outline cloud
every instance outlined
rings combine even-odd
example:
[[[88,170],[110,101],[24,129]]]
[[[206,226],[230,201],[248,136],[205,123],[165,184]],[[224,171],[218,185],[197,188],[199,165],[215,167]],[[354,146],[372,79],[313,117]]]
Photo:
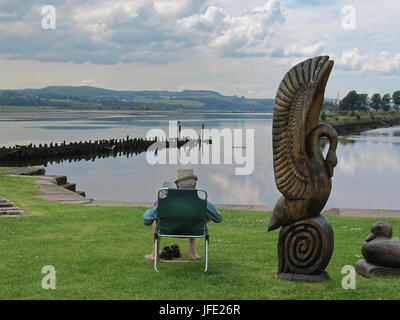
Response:
[[[278,47],[274,48],[269,54],[273,57],[277,57],[281,58],[286,57],[310,57],[315,56],[322,53],[325,47],[325,42],[321,41],[309,46],[303,44],[297,43],[295,43],[287,47],[288,48]]]
[[[397,53],[392,56],[387,53],[388,52],[383,51],[378,54],[361,54],[359,48],[352,48],[354,49],[344,50],[342,53],[341,57],[337,59],[337,63],[343,69],[347,71],[375,72],[382,73],[389,73],[394,72],[400,70],[400,53]]]
[[[390,56],[387,52],[383,51],[371,62],[367,63],[364,65],[364,69],[368,71],[372,71],[385,73],[389,73],[393,72],[398,71],[400,70],[400,53],[397,53],[392,56]]]
[[[170,59],[180,59],[182,49],[190,49],[193,45],[192,36],[179,34],[176,20],[199,11],[206,1],[202,0],[141,0],[89,1],[78,0],[74,1],[54,1],[57,14],[57,29],[49,31],[41,29],[41,5],[46,5],[42,0],[33,4],[22,0],[23,5],[7,2],[7,8],[13,12],[3,12],[16,18],[0,19],[0,52],[13,59],[30,59],[45,62],[68,62],[79,63],[88,62],[96,64],[116,64],[120,62],[142,61],[153,62],[166,62]]]
[[[96,81],[92,79],[85,79],[81,81],[78,85],[79,86],[94,86],[96,85]]]
[[[354,49],[345,50],[337,61],[337,62],[343,69],[348,70],[361,70],[364,68],[364,64],[368,61],[369,57],[368,55],[363,55],[359,53],[359,49],[357,48],[352,48]]]
[[[275,0],[270,0],[263,6],[255,8],[248,13],[241,16],[231,16],[225,13],[221,30],[218,30],[217,36],[210,41],[210,47],[218,50],[222,56],[229,56],[233,57],[244,56],[266,56],[268,53],[268,47],[270,39],[276,35],[280,27],[285,21],[285,12],[281,6],[279,1]]]
[[[165,63],[171,61],[178,61],[201,51],[206,50],[223,57],[267,56],[270,39],[276,35],[280,27],[285,21],[285,12],[278,0],[267,0],[264,4],[239,15],[228,14],[224,9],[214,5],[207,5],[207,0],[117,0],[111,1],[101,0],[88,2],[81,0],[63,2],[55,1],[57,16],[57,30],[45,31],[40,28],[42,0],[33,5],[23,0],[23,6],[7,1],[8,8],[14,8],[14,12],[3,11],[6,19],[0,20],[0,53],[7,54],[14,59],[26,58],[40,61],[81,63],[86,62],[97,64],[111,64],[131,62]]]
[[[357,15],[357,30],[344,30],[341,23],[343,16],[341,9],[345,3],[341,0],[328,1],[262,0],[104,0],[1,0],[0,5],[0,63],[4,75],[1,85],[5,88],[35,87],[56,84],[77,84],[86,79],[94,79],[99,86],[128,89],[146,89],[151,88],[175,90],[180,86],[211,89],[227,94],[246,95],[251,90],[255,91],[254,97],[274,97],[281,77],[289,68],[311,56],[328,54],[336,63],[327,88],[327,96],[335,97],[338,91],[355,89],[360,92],[386,92],[398,90],[400,53],[397,43],[399,1],[391,0],[384,6],[377,0],[367,1],[353,0]],[[41,27],[41,7],[50,3],[57,9],[57,29],[44,31]]]

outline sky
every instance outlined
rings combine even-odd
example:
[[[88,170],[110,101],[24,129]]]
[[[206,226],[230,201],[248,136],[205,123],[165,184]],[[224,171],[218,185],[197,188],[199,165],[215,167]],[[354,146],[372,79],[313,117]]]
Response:
[[[342,98],[350,89],[362,93],[390,93],[400,89],[400,21],[398,17],[400,2],[396,0],[335,0],[331,1],[313,0],[72,0],[0,0],[0,89],[40,88],[52,85],[87,85],[119,90],[160,90],[179,91],[187,89],[215,90],[225,95],[236,95],[251,98],[274,98],[280,82],[287,71],[296,64],[308,58],[320,55],[328,55],[336,62],[326,89],[326,97],[335,98],[339,94]],[[45,5],[53,5],[55,16],[47,9]]]

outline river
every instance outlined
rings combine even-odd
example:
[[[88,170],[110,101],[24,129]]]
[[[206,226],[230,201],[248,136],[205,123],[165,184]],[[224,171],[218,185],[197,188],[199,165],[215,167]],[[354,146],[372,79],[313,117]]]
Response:
[[[234,158],[231,164],[224,164],[225,158],[221,156],[221,164],[196,164],[185,166],[179,164],[150,164],[145,153],[131,156],[112,157],[90,161],[65,162],[49,164],[46,168],[47,174],[67,175],[69,182],[77,183],[77,189],[85,191],[88,197],[101,200],[155,201],[157,191],[164,181],[175,181],[178,167],[192,167],[199,178],[197,186],[207,190],[210,200],[215,203],[236,204],[258,204],[273,205],[281,195],[276,188],[273,173],[271,134],[272,114],[214,113],[187,113],[177,114],[162,112],[149,112],[144,114],[130,115],[96,115],[83,119],[53,119],[49,118],[24,120],[0,120],[0,146],[23,145],[23,144],[104,139],[112,138],[143,137],[152,129],[160,129],[169,135],[169,121],[181,121],[183,129],[193,129],[199,134],[203,122],[206,129],[228,130],[241,129],[244,137],[246,129],[254,129],[254,168],[249,175],[236,175],[236,168],[244,167]],[[332,182],[333,186],[327,207],[351,208],[361,208],[400,209],[400,126],[367,131],[357,135],[340,138],[337,152],[338,162]],[[238,141],[233,141],[233,153],[239,149],[243,155],[251,153],[251,145],[241,149]]]

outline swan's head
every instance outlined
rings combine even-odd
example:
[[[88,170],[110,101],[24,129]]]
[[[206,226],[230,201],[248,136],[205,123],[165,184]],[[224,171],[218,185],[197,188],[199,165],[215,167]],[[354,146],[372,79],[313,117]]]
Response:
[[[274,208],[270,222],[268,227],[268,231],[271,231],[277,229],[282,226],[284,226],[300,219],[296,213],[303,213],[308,202],[302,201],[301,199],[297,200],[289,200],[283,196],[279,199]]]
[[[334,173],[334,169],[336,166],[338,162],[335,151],[331,150],[329,150],[327,154],[326,160],[326,164],[329,177],[332,177]]]

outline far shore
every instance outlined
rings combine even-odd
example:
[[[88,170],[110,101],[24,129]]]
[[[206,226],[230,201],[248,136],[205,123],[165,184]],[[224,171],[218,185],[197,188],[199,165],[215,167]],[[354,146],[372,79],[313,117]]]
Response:
[[[47,119],[51,120],[80,119],[86,119],[96,117],[121,116],[125,116],[145,114],[151,111],[127,110],[64,110],[56,111],[43,111],[35,112],[31,111],[27,112],[0,112],[0,120],[27,120],[34,119],[32,120]]]
[[[45,110],[35,111],[14,111],[0,112],[0,120],[32,120],[46,119],[50,120],[85,119],[96,117],[124,116],[141,115],[145,115],[149,113],[158,113],[173,114],[177,113],[181,114],[202,113],[231,114],[256,113],[261,113],[259,112],[227,111],[215,110],[164,110],[67,110],[61,109],[63,110],[55,110],[49,111]],[[265,112],[265,114],[272,114],[272,110],[271,112]]]
[[[36,120],[45,119],[50,121],[53,120],[74,120],[96,118],[122,116],[145,115],[149,113],[157,113],[174,114],[178,111],[164,110],[54,110],[50,111],[43,110],[39,111],[20,111],[0,112],[0,121],[25,120]],[[400,112],[398,112],[393,115],[380,115],[358,119],[351,117],[344,119],[327,118],[326,122],[331,124],[336,130],[340,136],[343,136],[353,134],[358,134],[364,131],[375,129],[400,125]],[[199,112],[214,113],[230,113],[239,114],[248,112],[216,111],[205,111],[187,110],[181,111],[179,110],[179,114],[201,113]],[[272,114],[272,112],[266,112],[265,114]]]
[[[373,130],[373,129],[390,127],[395,126],[400,126],[400,113],[398,112],[393,115],[384,115],[369,117],[364,117],[360,119],[354,118],[356,117],[339,120],[333,118],[329,118],[325,121],[333,126],[336,130],[339,136],[343,136],[355,134],[359,134],[364,131]]]

